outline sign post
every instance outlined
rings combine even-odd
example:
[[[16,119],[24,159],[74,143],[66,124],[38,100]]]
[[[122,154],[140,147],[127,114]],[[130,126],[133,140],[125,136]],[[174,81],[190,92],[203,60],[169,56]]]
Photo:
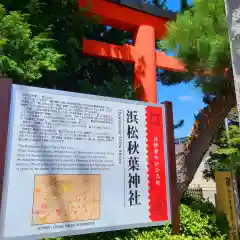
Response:
[[[174,150],[172,113],[171,103],[160,104],[154,104],[74,93],[16,85],[11,85],[10,81],[1,79],[0,97],[3,110],[1,117],[1,149],[2,164],[5,158],[3,193],[1,201],[1,239],[8,240],[16,239],[20,240],[73,235],[138,227],[157,226],[167,223],[173,224],[173,229],[177,229],[179,225],[178,204],[176,181],[176,168]],[[1,169],[3,174],[3,165]]]
[[[170,184],[171,208],[172,230],[173,234],[179,234],[180,232],[180,198],[179,192],[177,186],[177,179],[176,158],[175,152],[174,133],[173,112],[173,111],[171,102],[166,102],[164,103],[166,110],[166,117],[167,123],[166,121],[167,143],[169,167],[169,174],[170,180],[169,178]]]
[[[226,215],[231,229],[229,233],[229,239],[231,240],[235,240],[239,239],[239,235],[238,231],[239,229],[238,225],[239,219],[239,212],[238,214],[239,209],[238,196],[236,196],[235,191],[236,191],[234,181],[234,176],[232,171],[225,171],[221,170],[223,171],[216,171],[215,173],[216,187],[217,192],[216,197],[216,202],[217,210],[221,213],[227,214]]]

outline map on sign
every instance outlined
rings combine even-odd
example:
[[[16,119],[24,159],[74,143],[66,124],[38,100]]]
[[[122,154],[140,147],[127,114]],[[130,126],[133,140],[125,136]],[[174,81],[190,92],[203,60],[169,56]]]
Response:
[[[100,217],[100,175],[94,175],[86,174],[84,175],[36,175],[35,178],[34,195],[32,225],[49,224],[78,221],[98,220]]]

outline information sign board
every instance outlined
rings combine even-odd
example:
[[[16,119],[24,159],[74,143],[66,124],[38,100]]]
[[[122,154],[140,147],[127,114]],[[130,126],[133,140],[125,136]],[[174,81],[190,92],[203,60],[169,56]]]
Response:
[[[53,237],[137,227],[155,226],[171,222],[170,192],[166,129],[166,120],[165,106],[132,101],[115,99],[18,85],[12,85],[8,135],[1,209],[1,239],[39,239],[45,237]]]

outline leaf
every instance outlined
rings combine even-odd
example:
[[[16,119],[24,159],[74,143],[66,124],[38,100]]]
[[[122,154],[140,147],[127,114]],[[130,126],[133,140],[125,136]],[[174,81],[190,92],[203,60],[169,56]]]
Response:
[[[209,70],[217,70],[217,79],[213,76],[207,76],[209,77],[202,76],[198,77],[198,81],[197,86],[201,88],[203,92],[218,95],[224,87],[227,80],[222,69],[229,67],[231,69],[231,60],[229,44],[227,23],[226,22],[224,1],[220,0],[193,0],[192,7],[188,8],[186,1],[182,1],[182,7],[184,10],[177,17],[177,21],[172,21],[167,23],[168,32],[164,39],[158,43],[159,47],[168,51],[179,58],[183,62],[190,73],[196,75],[196,72],[205,72]],[[189,74],[186,74],[180,78],[175,79],[173,74],[165,73],[168,77],[168,84],[172,84],[189,81]],[[195,81],[196,79],[192,77],[190,81]]]
[[[234,148],[219,148],[216,152],[217,154],[232,155],[238,151],[238,149]]]
[[[22,14],[17,11],[11,11],[7,14],[2,10],[4,6],[0,5],[0,9],[2,20],[0,23],[0,45],[1,49],[0,51],[1,55],[0,62],[0,72],[4,75],[14,80],[14,82],[25,82],[26,84],[42,77],[42,71],[56,71],[61,59],[63,55],[59,54],[56,50],[51,47],[53,40],[48,37],[48,32],[42,32],[34,37],[32,33],[31,28],[26,19],[28,15],[26,14]]]

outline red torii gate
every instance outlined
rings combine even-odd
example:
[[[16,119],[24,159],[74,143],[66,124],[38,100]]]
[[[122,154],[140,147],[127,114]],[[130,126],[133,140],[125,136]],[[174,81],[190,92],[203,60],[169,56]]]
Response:
[[[139,7],[138,3],[142,0],[111,0],[114,1],[122,2],[122,5],[117,4],[108,0],[78,0],[79,6],[84,8],[88,6],[88,1],[90,1],[90,5],[88,11],[89,16],[96,15],[100,17],[100,23],[124,30],[127,30],[135,34],[134,41],[134,46],[126,44],[122,46],[84,39],[83,42],[83,53],[90,55],[111,59],[117,59],[123,61],[134,63],[134,87],[135,89],[141,86],[142,91],[139,100],[156,103],[157,101],[156,67],[167,70],[182,72],[186,71],[185,66],[176,58],[168,56],[163,52],[156,52],[155,45],[156,38],[162,38],[166,32],[166,22],[175,18],[176,14],[164,10],[160,10],[161,13],[153,14],[137,10],[135,9]],[[179,202],[179,196],[176,184],[176,167],[173,130],[172,108],[171,104],[166,103],[166,113],[168,120],[167,128],[168,136],[168,150],[169,160],[170,182],[171,186],[170,190],[171,200],[171,209],[172,228],[174,233],[179,233],[180,229]]]
[[[175,14],[165,11],[165,17],[160,17],[144,12],[139,11],[134,9],[105,0],[91,0],[89,8],[89,14],[99,16],[101,23],[117,28],[130,31],[135,34],[134,42],[134,46],[126,44],[122,46],[84,39],[83,42],[83,53],[90,55],[111,59],[117,59],[123,61],[134,63],[134,87],[135,89],[141,86],[142,92],[140,97],[139,95],[140,100],[148,102],[157,103],[156,74],[156,67],[166,70],[176,71],[181,72],[185,71],[184,65],[176,58],[168,56],[163,52],[156,51],[155,46],[156,38],[162,38],[166,32],[166,22]],[[78,0],[79,6],[85,8],[88,4],[88,0]]]

